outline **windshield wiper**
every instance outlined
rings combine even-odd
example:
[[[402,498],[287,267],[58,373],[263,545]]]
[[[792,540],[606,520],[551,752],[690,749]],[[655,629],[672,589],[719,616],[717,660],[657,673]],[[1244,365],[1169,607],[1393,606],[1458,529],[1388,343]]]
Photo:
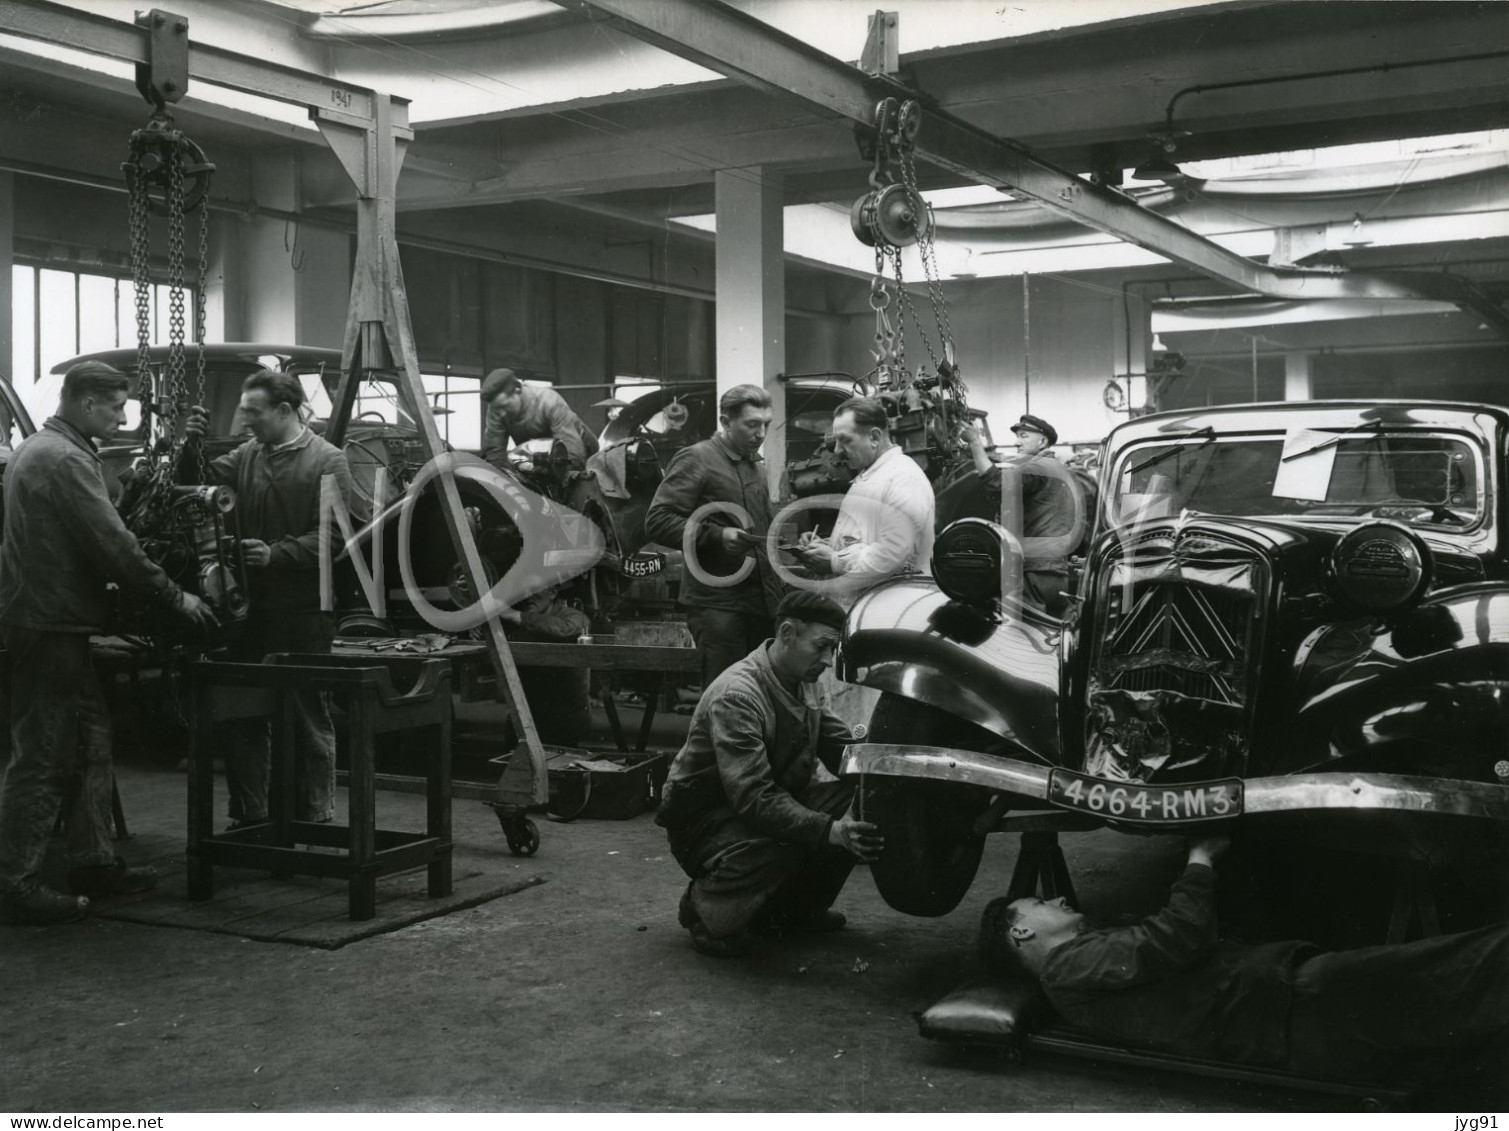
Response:
[[[1130,468],[1126,474],[1130,476],[1149,467],[1155,466],[1171,456],[1185,450],[1186,445],[1177,444],[1142,461]],[[1207,426],[1188,433],[1179,439],[1190,439],[1201,436],[1205,437],[1201,443],[1192,446],[1196,448],[1202,447],[1216,440],[1216,433],[1213,426]]]
[[[1281,456],[1281,462],[1288,462],[1338,444],[1345,438],[1363,430],[1380,430],[1383,426],[1383,421],[1369,421],[1347,428],[1342,432],[1317,443],[1301,451]]]

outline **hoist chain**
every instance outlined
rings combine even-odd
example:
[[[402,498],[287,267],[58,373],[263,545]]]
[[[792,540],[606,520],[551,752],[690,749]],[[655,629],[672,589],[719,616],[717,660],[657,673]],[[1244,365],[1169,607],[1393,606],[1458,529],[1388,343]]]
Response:
[[[947,303],[942,291],[940,274],[937,266],[934,236],[935,226],[930,223],[918,244],[919,257],[923,266],[941,348],[950,370],[956,371],[954,341],[948,314]],[[903,184],[920,198],[913,151],[909,146],[901,150],[900,156]],[[938,360],[933,357],[935,367]]]
[[[137,328],[137,368],[138,380],[144,388],[149,388],[151,327],[151,284],[149,268],[150,247],[148,191],[144,176],[128,176],[128,216],[132,278]]]
[[[202,208],[198,236],[199,269],[192,328],[197,347],[194,403],[205,402],[204,338],[208,248],[208,184],[215,167],[205,160],[202,150],[174,127],[172,116],[160,102],[146,127],[131,134],[130,160],[123,166],[127,180],[133,282],[137,323],[138,382],[152,394],[150,408],[175,460],[183,445],[177,419],[188,406],[190,396],[185,353],[186,314],[184,293],[185,217],[187,212]],[[167,215],[168,341],[167,359],[160,377],[160,387],[153,388],[150,349],[153,333],[151,310],[153,288],[150,261],[150,215],[153,210]],[[202,449],[199,457],[201,482],[206,478],[207,469]]]
[[[198,285],[195,295],[196,382],[194,404],[206,407],[206,381],[204,349],[206,333],[206,320],[209,214],[208,205],[200,207],[198,251]],[[199,482],[206,483],[210,481],[206,445],[202,443],[197,446],[198,457]]]
[[[165,398],[176,414],[186,407],[181,403],[186,393],[184,349],[185,311],[183,292],[184,243],[183,186],[182,165],[175,147],[168,158],[169,189],[167,201],[168,229],[169,319]]]

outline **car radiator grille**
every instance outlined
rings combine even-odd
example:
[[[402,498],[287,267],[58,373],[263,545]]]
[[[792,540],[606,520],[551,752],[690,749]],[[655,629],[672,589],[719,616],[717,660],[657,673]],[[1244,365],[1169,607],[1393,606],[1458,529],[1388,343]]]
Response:
[[[1093,651],[1085,688],[1085,771],[1100,778],[1143,782],[1207,780],[1243,772],[1259,707],[1255,700],[1263,638],[1269,619],[1263,613],[1270,583],[1268,565],[1258,553],[1203,532],[1186,531],[1178,535],[1144,539],[1126,550],[1127,557],[1108,560],[1097,593],[1098,622],[1087,632]]]
[[[1099,664],[1104,688],[1134,692],[1167,691],[1233,705],[1242,703],[1249,650],[1253,642],[1254,593],[1191,584],[1185,579],[1134,584],[1131,594],[1114,594],[1112,601],[1124,602],[1124,610],[1116,619]]]

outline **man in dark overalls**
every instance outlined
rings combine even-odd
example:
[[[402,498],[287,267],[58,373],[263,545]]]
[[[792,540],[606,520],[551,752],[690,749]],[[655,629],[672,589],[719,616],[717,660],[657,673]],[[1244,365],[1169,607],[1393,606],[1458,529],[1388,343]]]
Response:
[[[776,635],[722,673],[705,691],[694,713],[688,737],[670,770],[656,822],[667,829],[672,853],[691,880],[681,901],[678,918],[698,951],[719,957],[742,954],[748,945],[747,930],[830,931],[844,926],[844,916],[831,908],[856,860],[872,861],[883,845],[876,827],[849,814],[856,787],[835,777],[839,757],[852,736],[844,724],[818,701],[815,683],[832,658],[844,621],[843,609],[826,597],[799,589],[782,599],[776,611]]]

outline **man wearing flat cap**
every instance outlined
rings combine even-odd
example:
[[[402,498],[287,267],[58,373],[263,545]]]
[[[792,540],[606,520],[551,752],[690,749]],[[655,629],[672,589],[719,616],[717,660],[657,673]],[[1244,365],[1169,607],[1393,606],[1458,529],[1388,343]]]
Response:
[[[821,706],[814,684],[831,662],[845,618],[840,606],[820,594],[799,590],[787,594],[777,606],[775,636],[728,668],[706,688],[693,715],[687,740],[671,766],[656,821],[667,829],[671,852],[691,880],[680,902],[679,920],[699,952],[723,958],[747,951],[750,933],[833,931],[845,925],[844,915],[831,909],[856,859],[868,862],[877,858],[883,844],[875,826],[849,815],[856,787],[835,777],[843,747],[854,739],[845,724]]]
[[[482,456],[496,466],[501,466],[511,447],[531,440],[553,438],[564,444],[572,469],[584,469],[587,457],[597,452],[598,442],[595,435],[557,392],[549,388],[526,386],[512,369],[501,368],[491,371],[483,380],[480,391],[485,420],[482,441]]]
[[[1074,501],[1061,477],[1053,474],[1057,469],[1043,469],[1044,461],[1057,461],[1051,447],[1058,442],[1058,434],[1053,425],[1039,416],[1024,413],[1012,429],[1018,440],[1017,456],[1013,462],[1021,474],[1023,515],[1022,530],[1024,538],[1056,538],[1070,532],[1074,519]],[[1051,557],[1030,557],[1024,562],[1023,581],[1028,599],[1051,614],[1061,615],[1064,603],[1062,596],[1068,585],[1067,555],[1059,554]]]

